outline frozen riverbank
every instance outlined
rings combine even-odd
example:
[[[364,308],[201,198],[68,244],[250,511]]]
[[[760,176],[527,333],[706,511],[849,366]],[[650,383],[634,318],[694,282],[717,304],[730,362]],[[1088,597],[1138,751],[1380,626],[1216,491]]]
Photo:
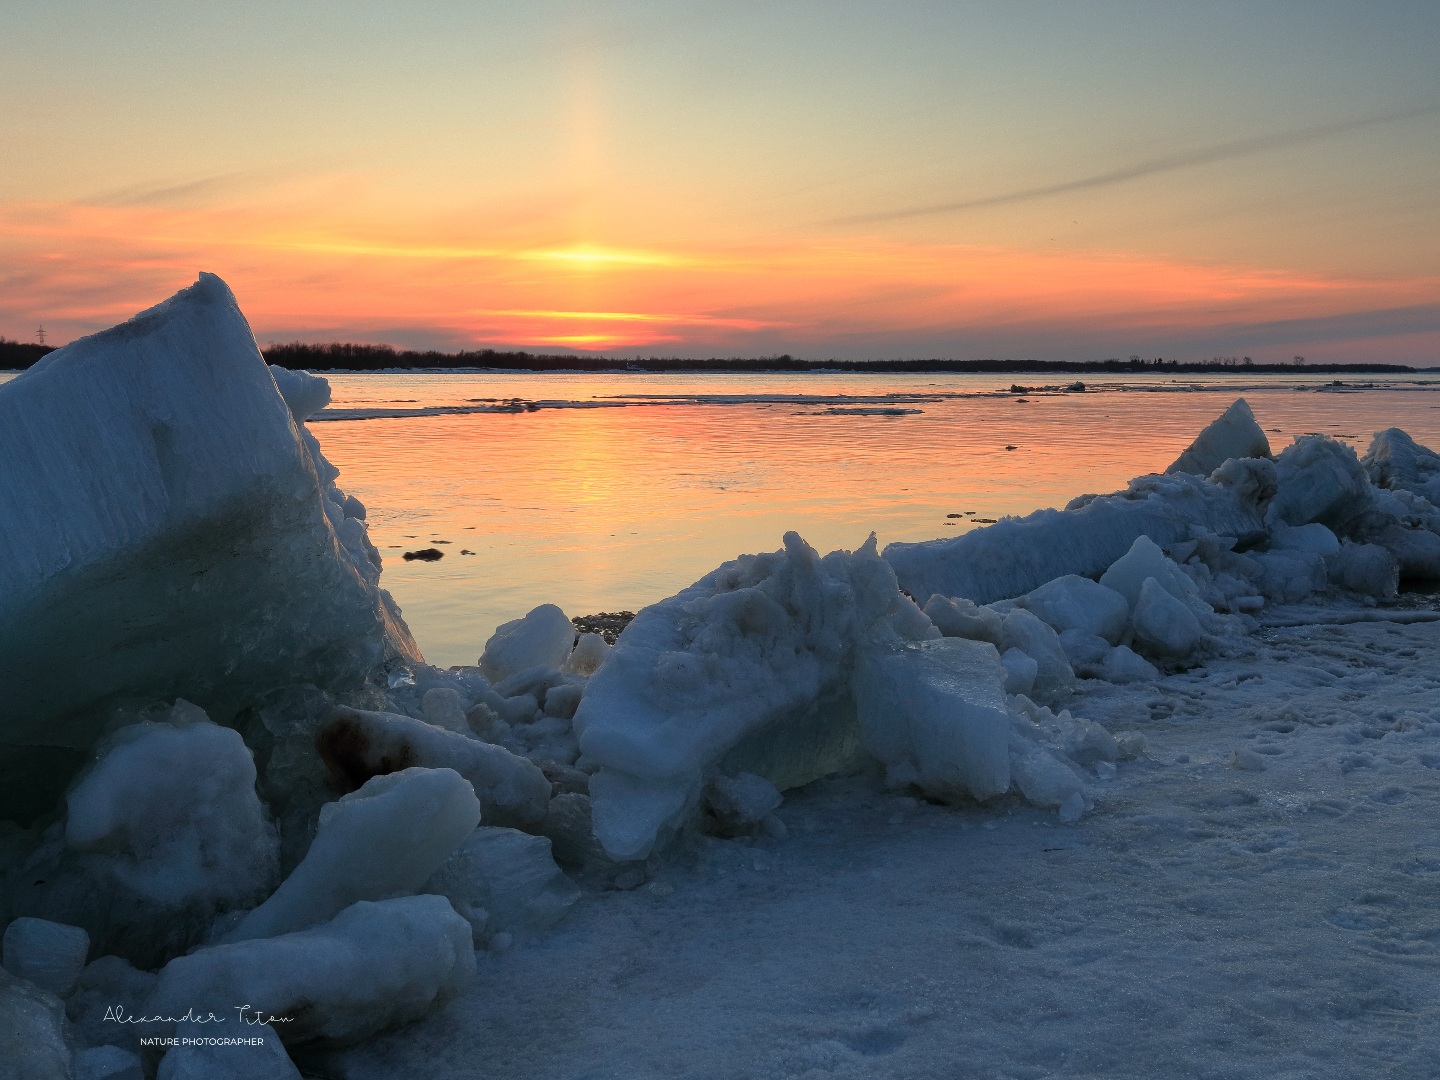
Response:
[[[430,1019],[345,1058],[342,1074],[357,1080],[454,1078],[480,1066],[485,1077],[641,1080],[762,1077],[1337,1077],[1431,1077],[1440,1047],[1440,1010],[1433,993],[1440,957],[1434,896],[1440,869],[1440,625],[1386,622],[1330,623],[1332,608],[1298,606],[1275,614],[1300,625],[1262,630],[1233,642],[1236,655],[1144,685],[1081,682],[1073,709],[1114,729],[1136,728],[1147,737],[1147,752],[1095,786],[1097,809],[1072,827],[1012,799],[981,807],[941,807],[885,791],[874,777],[827,780],[786,796],[787,840],[699,841],[635,892],[592,895],[550,939],[481,960],[475,990]],[[1437,613],[1432,595],[1407,602],[1403,610]]]
[[[1435,595],[1412,586],[1440,580],[1440,457],[1394,427],[1377,434],[1364,455],[1325,435],[1304,435],[1278,452],[1239,399],[1161,473],[951,539],[820,553],[791,531],[779,550],[733,558],[637,616],[611,643],[548,603],[496,628],[471,666],[426,664],[385,590],[363,502],[347,492],[306,424],[332,392],[322,379],[267,369],[224,283],[207,277],[114,331],[69,346],[0,391],[0,430],[15,468],[1,485],[0,676],[25,692],[0,708],[0,768],[27,779],[2,830],[0,1057],[28,1079],[273,1076],[437,1076],[469,1071],[518,1076],[950,1075],[969,1065],[1001,1075],[1304,1074],[1318,1061],[1405,1076],[1435,1039],[1434,1010],[1413,973],[1437,962],[1428,908],[1440,746]]]

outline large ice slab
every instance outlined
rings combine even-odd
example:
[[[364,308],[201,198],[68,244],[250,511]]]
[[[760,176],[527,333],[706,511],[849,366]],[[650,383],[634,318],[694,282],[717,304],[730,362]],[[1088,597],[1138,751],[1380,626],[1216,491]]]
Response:
[[[918,642],[901,642],[867,653],[857,665],[854,690],[864,749],[886,766],[887,782],[894,786],[913,784],[932,797],[950,799],[965,795],[980,801],[1007,791],[1010,785],[1009,747],[1011,724],[1005,701],[1006,671],[993,644],[954,637]]]
[[[873,539],[857,552],[834,552],[822,558],[795,533],[786,533],[783,551],[742,557],[717,569],[686,590],[639,613],[591,680],[573,722],[585,760],[600,769],[590,783],[594,832],[612,859],[641,859],[696,808],[708,772],[752,772],[784,790],[827,774],[854,755],[858,739],[849,682],[854,655],[862,640],[882,631],[908,638],[939,637],[927,618],[897,590],[892,570],[875,553]]]
[[[1022,518],[1005,518],[996,524],[952,538],[918,543],[892,543],[884,549],[884,558],[894,569],[900,584],[913,597],[963,597],[982,604],[1025,594],[1064,574],[1096,577],[1130,549],[1136,538],[1144,534],[1162,546],[1209,532],[1253,541],[1264,534],[1263,514],[1266,485],[1253,469],[1235,469],[1205,479],[1184,473],[1138,477],[1121,493],[1077,499],[1065,510],[1044,509]],[[1253,461],[1255,467],[1274,471],[1269,461]]]
[[[1244,398],[1238,398],[1223,414],[1201,431],[1194,441],[1165,472],[1170,473],[1182,472],[1207,476],[1229,459],[1244,458],[1267,458],[1272,455],[1268,440]]]
[[[181,695],[223,715],[260,691],[301,682],[334,685],[359,681],[372,666],[395,656],[419,657],[394,603],[374,585],[379,563],[364,537],[363,507],[338,504],[333,472],[287,406],[228,287],[208,273],[195,284],[129,322],[63,347],[0,389],[0,685],[0,817],[29,817],[50,808],[101,727],[100,706],[117,695],[169,700]]]

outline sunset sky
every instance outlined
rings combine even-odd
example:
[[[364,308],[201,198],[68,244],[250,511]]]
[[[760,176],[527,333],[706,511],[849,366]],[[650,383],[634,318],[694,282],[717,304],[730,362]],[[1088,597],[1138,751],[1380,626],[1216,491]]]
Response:
[[[415,346],[599,350],[613,354],[1086,359],[1140,355],[1440,363],[1440,10],[1435,0],[1341,3],[1323,0],[880,2],[546,2],[317,0],[235,3],[0,1],[0,336],[62,342],[128,317],[211,270],[231,283],[260,340],[370,341]]]

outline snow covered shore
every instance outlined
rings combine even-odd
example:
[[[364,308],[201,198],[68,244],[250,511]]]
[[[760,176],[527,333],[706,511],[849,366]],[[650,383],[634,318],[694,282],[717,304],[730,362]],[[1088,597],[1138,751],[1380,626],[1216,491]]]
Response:
[[[793,533],[775,553],[742,556],[639,615],[612,647],[548,604],[496,630],[472,667],[425,665],[385,592],[359,504],[345,495],[304,423],[329,399],[323,379],[266,369],[227,288],[210,276],[129,324],[61,350],[0,392],[0,439],[16,467],[0,486],[0,640],[17,695],[0,708],[0,774],[23,778],[5,826],[0,1054],[26,1077],[295,1075],[444,1077],[483,1061],[492,1076],[1289,1075],[1422,1075],[1440,1039],[1428,985],[1440,956],[1427,904],[1440,854],[1430,834],[1440,802],[1439,614],[1431,594],[1399,591],[1401,582],[1440,579],[1440,458],[1392,428],[1365,453],[1310,435],[1275,455],[1240,400],[1162,475],[947,541],[818,554]],[[223,1045],[184,1042],[212,1016]]]

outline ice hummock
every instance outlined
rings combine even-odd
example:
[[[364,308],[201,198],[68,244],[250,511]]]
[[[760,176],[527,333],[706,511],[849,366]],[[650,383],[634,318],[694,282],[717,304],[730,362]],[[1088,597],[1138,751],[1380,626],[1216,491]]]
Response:
[[[874,636],[919,639],[939,636],[927,618],[897,590],[891,568],[876,555],[873,539],[856,552],[836,551],[822,558],[797,535],[787,532],[781,552],[745,556],[724,565],[680,593],[640,612],[592,680],[573,719],[584,761],[597,770],[590,783],[595,834],[613,859],[642,859],[696,809],[708,771],[755,773],[783,790],[831,773],[853,756],[858,736],[849,680],[857,649]]]
[[[58,349],[0,389],[0,683],[0,816],[27,819],[50,808],[100,732],[106,703],[118,696],[156,700],[183,696],[223,716],[272,687],[309,681],[322,685],[358,684],[374,666],[392,658],[418,659],[418,652],[391,598],[375,586],[380,564],[364,535],[363,508],[333,487],[334,474],[285,401],[228,287],[216,276],[203,273],[197,283],[128,322]],[[316,390],[299,378],[281,376],[298,407],[314,405]]]
[[[965,598],[980,604],[1020,596],[1066,574],[1097,578],[1143,534],[1163,547],[1205,532],[1255,541],[1265,534],[1263,484],[1257,484],[1252,470],[1244,471],[1204,478],[1183,473],[1144,476],[1132,481],[1126,491],[1106,496],[1086,496],[1073,501],[1066,510],[1042,509],[1023,518],[1006,518],[991,526],[951,538],[918,543],[891,543],[883,553],[905,591],[918,598],[935,595]],[[1273,471],[1269,461],[1253,459]]]
[[[1255,418],[1250,407],[1244,398],[1238,398],[1223,414],[1204,428],[1191,445],[1165,471],[1169,473],[1181,472],[1208,476],[1230,459],[1256,458],[1270,458],[1271,450],[1267,437]]]

